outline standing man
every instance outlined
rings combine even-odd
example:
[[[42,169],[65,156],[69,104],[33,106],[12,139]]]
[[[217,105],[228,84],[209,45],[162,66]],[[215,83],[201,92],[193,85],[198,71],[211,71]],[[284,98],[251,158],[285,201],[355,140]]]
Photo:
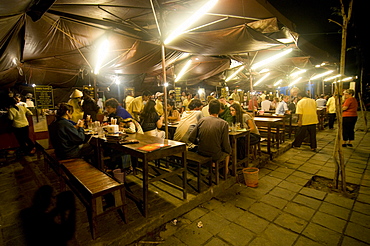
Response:
[[[310,138],[310,146],[312,151],[316,151],[317,146],[316,137],[316,124],[318,123],[318,119],[316,107],[316,103],[314,99],[310,99],[307,95],[302,93],[298,93],[298,99],[300,99],[297,104],[296,111],[297,116],[298,114],[298,129],[295,138],[294,142],[292,143],[292,147],[296,148],[300,147],[305,137],[307,132]]]
[[[76,88],[70,96],[70,101],[69,99],[68,104],[72,105],[73,109],[73,112],[71,120],[76,123],[79,121],[77,120],[83,119],[84,111],[83,113],[82,104],[81,106],[82,102],[83,93],[79,90],[77,89]]]
[[[89,115],[91,116],[91,119],[94,123],[97,119],[97,114],[99,110],[99,107],[95,101],[90,95],[90,90],[86,89],[84,89],[83,92],[83,97],[82,108],[84,112],[83,119],[86,119],[88,114]]]
[[[220,110],[221,103],[216,99],[212,99],[209,104],[209,110],[210,116],[201,118],[198,123],[189,136],[189,141],[193,143],[198,145],[198,152],[200,155],[212,157],[212,161],[216,161],[225,159],[225,167],[228,174],[228,167],[231,148],[229,140],[228,127],[228,123],[222,119],[218,118],[218,114]]]
[[[144,104],[149,100],[152,95],[153,94],[149,91],[144,91],[142,94],[142,96],[137,97],[133,100],[132,101],[127,109],[127,111],[131,114],[134,119],[140,122],[140,115],[142,112],[144,108]]]
[[[234,101],[238,102],[239,104],[241,101],[241,99],[238,92],[237,93],[237,89],[234,89],[232,94],[229,96],[234,99]]]
[[[134,100],[133,93],[131,90],[128,90],[126,93],[126,97],[123,102],[124,102],[124,106],[126,110],[128,109],[132,101]]]
[[[327,109],[329,124],[328,122],[329,128],[330,129],[334,129],[334,123],[336,115],[336,113],[335,98],[333,94],[328,100],[326,105]]]
[[[289,113],[289,111],[288,104],[287,104],[289,100],[289,96],[283,96],[283,99],[282,100],[278,105],[275,111],[275,114],[282,115],[286,114],[284,113]],[[316,111],[316,108],[315,109]]]

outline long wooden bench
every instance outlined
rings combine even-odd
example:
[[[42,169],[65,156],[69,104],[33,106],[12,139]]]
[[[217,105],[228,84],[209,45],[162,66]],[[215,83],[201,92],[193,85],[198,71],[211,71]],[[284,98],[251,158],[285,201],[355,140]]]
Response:
[[[127,214],[126,199],[124,184],[120,183],[91,165],[82,159],[72,159],[60,161],[64,179],[73,192],[76,194],[87,209],[91,232],[94,240],[96,237],[96,218],[112,210],[117,210],[124,221],[127,222],[125,216]]]
[[[207,176],[208,176],[209,183],[208,181],[209,186],[212,186],[213,180],[212,176],[213,170],[214,168],[215,172],[215,182],[217,186],[219,183],[219,169],[224,167],[224,165],[222,165],[223,161],[218,161],[215,163],[215,167],[212,166],[213,162],[211,157],[207,157],[203,156],[191,151],[188,151],[187,154],[188,169],[191,168],[191,164],[193,164],[197,165],[197,186],[198,192],[201,192],[201,167],[205,164],[208,168],[209,172]],[[181,154],[175,154],[170,157],[176,158],[175,159],[179,160],[183,157],[182,156]],[[224,173],[223,174],[225,180],[227,177],[226,171],[227,171],[225,167],[224,169]]]
[[[45,170],[49,171],[49,167],[51,167],[57,175],[61,186],[61,190],[65,190],[65,184],[68,184],[71,190],[75,193],[86,208],[88,215],[92,237],[94,240],[96,237],[96,218],[112,210],[118,210],[120,217],[126,222],[125,214],[127,214],[125,190],[123,183],[120,183],[108,175],[88,163],[82,159],[78,159],[58,160],[55,155],[54,149],[46,149],[36,141],[36,145],[38,152],[42,153],[44,157]]]

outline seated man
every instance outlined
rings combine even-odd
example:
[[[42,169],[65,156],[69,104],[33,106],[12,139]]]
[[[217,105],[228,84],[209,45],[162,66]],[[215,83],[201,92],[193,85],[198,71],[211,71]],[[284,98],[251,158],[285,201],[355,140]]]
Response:
[[[229,140],[228,127],[228,123],[218,117],[220,110],[220,102],[216,99],[214,99],[209,102],[209,110],[210,116],[200,119],[198,123],[191,133],[190,132],[189,141],[198,145],[198,152],[200,155],[212,157],[212,161],[216,161],[225,159],[226,172],[228,172],[228,166],[231,149]]]
[[[194,128],[198,122],[202,117],[202,111],[200,110],[203,104],[202,103],[199,99],[193,99],[189,104],[188,106],[190,110],[188,111],[183,112],[182,116],[174,134],[174,140],[176,141],[180,141],[186,143],[187,143],[189,150],[195,152],[195,145],[189,142],[188,139],[190,133]]]
[[[73,112],[73,106],[66,103],[61,103],[58,110],[57,109],[56,119],[49,127],[50,138],[52,145],[55,149],[55,153],[58,159],[62,160],[67,159],[86,157],[91,155],[92,151],[92,147],[87,143],[84,144],[85,139],[84,128],[84,120],[79,120],[74,126],[74,122],[71,121]]]

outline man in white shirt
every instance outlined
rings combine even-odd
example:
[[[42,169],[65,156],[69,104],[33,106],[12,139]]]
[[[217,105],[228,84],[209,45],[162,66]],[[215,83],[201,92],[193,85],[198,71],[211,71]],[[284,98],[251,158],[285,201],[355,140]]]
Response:
[[[289,101],[289,96],[284,96],[283,99],[278,105],[275,111],[275,114],[282,115],[286,114],[284,113],[289,113],[288,111],[288,109],[289,111],[287,102]]]
[[[265,112],[270,110],[271,102],[272,101],[270,101],[268,96],[266,96],[263,100],[262,98],[261,106],[261,110]]]
[[[317,107],[325,107],[327,102],[327,100],[325,99],[323,94],[321,94],[320,98],[317,99],[316,102]]]

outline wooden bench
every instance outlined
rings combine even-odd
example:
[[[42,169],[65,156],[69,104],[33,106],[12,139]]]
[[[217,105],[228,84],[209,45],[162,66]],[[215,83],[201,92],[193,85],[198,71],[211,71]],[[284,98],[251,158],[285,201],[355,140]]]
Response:
[[[213,169],[213,162],[211,157],[207,157],[203,156],[191,151],[187,151],[187,156],[188,168],[191,168],[189,164],[196,164],[197,166],[197,186],[198,192],[201,192],[201,169],[202,165],[207,165],[209,172],[207,176],[208,176],[209,183],[208,181],[209,186],[212,186],[213,180],[212,176],[213,170],[214,168],[215,172],[215,182],[217,186],[219,183],[219,169],[225,166],[221,164],[225,162],[219,161],[215,162],[215,166]],[[175,154],[170,157],[172,157],[176,159],[176,160],[180,160],[182,158],[181,154]],[[223,174],[225,179],[227,178],[226,169],[227,168],[224,168],[224,172]]]
[[[64,179],[73,192],[77,195],[86,208],[88,215],[92,237],[94,240],[96,237],[96,218],[110,211],[117,210],[123,221],[127,222],[125,216],[127,214],[125,190],[123,183],[120,183],[91,165],[82,159],[71,159],[69,160],[64,160],[60,161]]]
[[[96,218],[112,210],[117,210],[124,221],[126,222],[125,215],[127,214],[125,190],[124,184],[118,182],[103,172],[88,163],[82,159],[57,160],[54,149],[46,149],[41,144],[36,141],[36,146],[38,153],[42,153],[44,157],[44,163],[46,172],[51,167],[57,175],[59,180],[61,190],[65,190],[65,184],[68,184],[71,190],[75,193],[86,208],[88,215],[92,237],[94,240],[96,237]],[[112,202],[111,206],[106,208],[103,204],[105,199],[103,199],[104,196],[109,198],[109,194],[111,194]]]

